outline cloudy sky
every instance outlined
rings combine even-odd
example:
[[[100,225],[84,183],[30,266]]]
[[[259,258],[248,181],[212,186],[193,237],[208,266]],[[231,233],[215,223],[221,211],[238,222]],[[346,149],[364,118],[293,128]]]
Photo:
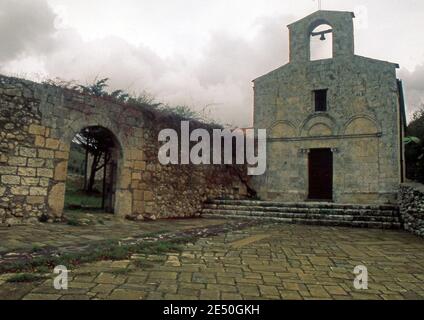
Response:
[[[317,0],[91,0],[0,0],[0,73],[41,81],[47,78],[55,78],[90,83],[96,78],[110,77],[112,89],[121,88],[133,93],[148,92],[158,100],[172,104],[183,104],[205,112],[221,122],[244,126],[250,125],[252,120],[253,96],[251,80],[288,62],[288,35],[286,25],[318,9]],[[409,115],[424,101],[424,12],[424,0],[322,0],[323,9],[355,11],[357,17],[355,21],[356,54],[399,63],[401,67],[397,74],[404,80]]]

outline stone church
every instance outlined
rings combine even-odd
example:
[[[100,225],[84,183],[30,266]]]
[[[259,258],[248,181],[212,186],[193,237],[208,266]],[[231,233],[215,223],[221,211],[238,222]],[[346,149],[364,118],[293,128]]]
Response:
[[[397,64],[355,55],[354,42],[353,13],[348,12],[320,10],[288,26],[290,38],[290,56],[287,64],[254,80],[254,127],[268,129],[267,162],[267,171],[265,175],[254,179],[254,184],[261,199],[291,202],[304,201],[330,201],[338,203],[367,204],[396,203],[399,186],[403,178],[403,155],[402,142],[405,119],[401,81],[396,76]],[[312,58],[311,43],[318,41],[333,41],[329,58],[316,60]]]

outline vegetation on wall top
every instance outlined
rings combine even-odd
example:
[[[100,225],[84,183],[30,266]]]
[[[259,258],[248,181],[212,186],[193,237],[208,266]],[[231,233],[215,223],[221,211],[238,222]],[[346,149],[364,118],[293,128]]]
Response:
[[[173,106],[161,102],[157,102],[153,96],[145,92],[137,95],[130,94],[124,90],[120,89],[112,91],[108,90],[109,86],[109,78],[95,79],[92,84],[84,85],[79,84],[74,81],[65,81],[57,78],[44,81],[43,83],[54,86],[74,91],[83,94],[105,99],[124,104],[134,106],[143,110],[156,111],[168,116],[178,118],[178,120],[190,120],[202,123],[216,127],[221,127],[223,126],[211,119],[206,113],[207,107],[204,108],[202,112],[196,111],[185,105],[179,105]]]

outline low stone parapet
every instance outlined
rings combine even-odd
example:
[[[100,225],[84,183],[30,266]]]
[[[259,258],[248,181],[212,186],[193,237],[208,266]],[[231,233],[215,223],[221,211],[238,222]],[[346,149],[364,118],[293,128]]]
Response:
[[[404,229],[415,234],[424,237],[424,185],[417,183],[405,183],[401,185],[400,190],[399,200],[400,214],[404,224]]]

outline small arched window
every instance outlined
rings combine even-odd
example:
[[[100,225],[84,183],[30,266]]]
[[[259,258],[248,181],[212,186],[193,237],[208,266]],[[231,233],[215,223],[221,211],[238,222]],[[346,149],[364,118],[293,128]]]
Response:
[[[312,30],[310,34],[310,59],[311,61],[324,59],[328,59],[333,57],[333,31],[331,26],[325,23],[319,25]]]

